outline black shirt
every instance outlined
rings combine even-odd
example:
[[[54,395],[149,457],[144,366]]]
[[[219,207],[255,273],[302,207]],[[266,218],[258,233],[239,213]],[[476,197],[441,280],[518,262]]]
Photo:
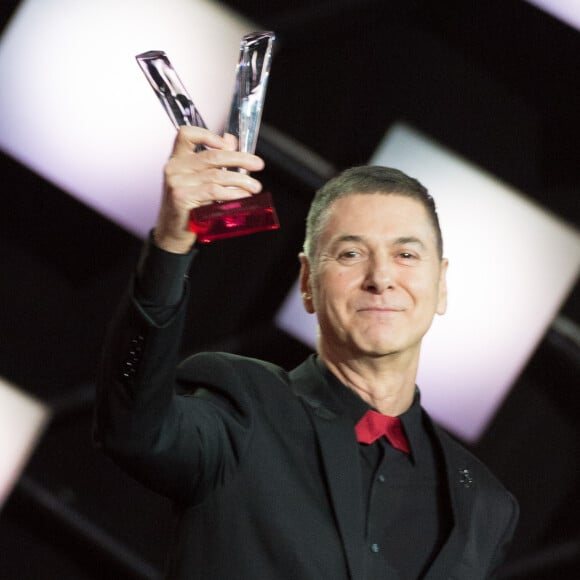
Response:
[[[369,445],[359,444],[360,456],[360,469],[363,493],[362,504],[365,510],[365,580],[390,579],[415,580],[422,577],[448,537],[452,526],[451,509],[447,489],[443,459],[425,422],[420,404],[420,395],[417,389],[412,407],[399,416],[411,450],[409,455],[392,447],[384,437]],[[354,427],[365,413],[371,407],[349,388],[343,385],[318,359],[338,404],[351,419]]]

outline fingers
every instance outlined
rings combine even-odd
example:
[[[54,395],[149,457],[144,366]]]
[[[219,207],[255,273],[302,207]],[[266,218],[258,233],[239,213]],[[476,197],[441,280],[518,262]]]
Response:
[[[192,169],[192,164],[182,158],[173,158],[168,161],[165,170],[165,183],[166,195],[170,196],[170,202],[177,207],[187,210],[215,201],[224,201],[248,196],[259,192],[262,188],[261,182],[245,173],[225,170],[221,166],[217,167],[202,160],[197,162],[198,169]]]
[[[215,134],[206,129],[195,127],[187,126],[180,128],[174,144],[171,159],[176,158],[183,159],[190,167],[190,171],[199,171],[205,168],[240,168],[249,172],[260,171],[264,166],[263,160],[257,156],[237,151],[237,139],[232,135],[227,134],[223,137]],[[201,145],[207,149],[196,153],[196,149]]]
[[[206,147],[215,148],[219,149],[228,147],[228,140],[206,129],[200,127],[190,126],[183,126],[179,128],[174,144],[172,155],[194,151],[198,145],[202,145]]]
[[[157,242],[169,251],[180,251],[195,241],[188,229],[189,214],[192,209],[216,201],[227,201],[249,196],[261,191],[262,183],[247,173],[261,170],[264,166],[263,160],[257,156],[237,151],[237,139],[231,135],[219,136],[205,129],[190,126],[181,127],[175,140],[172,154],[165,166],[164,194],[155,230]],[[226,169],[238,169],[233,172]],[[199,146],[206,148],[199,151]]]
[[[181,127],[175,141],[173,152],[165,167],[165,192],[173,199],[167,200],[177,207],[186,210],[214,201],[225,201],[258,193],[261,189],[261,183],[246,173],[261,170],[264,166],[263,160],[257,156],[237,151],[237,139],[232,135],[220,136],[200,127]],[[197,145],[205,145],[208,149],[196,153]],[[241,169],[241,171],[226,171],[224,169]]]

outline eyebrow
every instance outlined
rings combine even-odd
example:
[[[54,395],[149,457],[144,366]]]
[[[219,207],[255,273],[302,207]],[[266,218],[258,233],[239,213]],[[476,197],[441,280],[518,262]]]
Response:
[[[404,237],[400,237],[395,240],[394,245],[402,245],[413,244],[418,245],[422,247],[426,247],[422,240],[414,236],[402,236]]]
[[[420,239],[414,236],[402,236],[395,239],[391,244],[397,246],[412,244],[417,245],[423,248],[425,247],[424,242]],[[361,235],[350,234],[346,234],[338,237],[332,241],[333,245],[342,243],[347,242],[366,242],[365,236]]]
[[[360,242],[365,241],[365,240],[364,236],[350,234],[350,235],[346,234],[340,236],[333,240],[333,244],[345,242]]]

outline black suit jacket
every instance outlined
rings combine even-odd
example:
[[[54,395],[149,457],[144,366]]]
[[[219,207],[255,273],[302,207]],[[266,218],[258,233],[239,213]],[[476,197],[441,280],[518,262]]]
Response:
[[[290,373],[269,363],[222,353],[200,353],[176,365],[182,316],[179,312],[166,325],[158,326],[129,298],[112,324],[100,374],[96,413],[96,441],[120,466],[149,487],[174,500],[179,518],[175,543],[169,559],[167,578],[183,580],[257,579],[262,580],[356,580],[362,578],[364,539],[358,449],[351,422],[333,406],[324,377],[312,358]],[[433,427],[445,459],[454,523],[452,533],[425,577],[429,580],[476,580],[492,577],[513,532],[518,515],[517,503],[482,464],[441,429]],[[398,578],[393,570],[387,577]]]

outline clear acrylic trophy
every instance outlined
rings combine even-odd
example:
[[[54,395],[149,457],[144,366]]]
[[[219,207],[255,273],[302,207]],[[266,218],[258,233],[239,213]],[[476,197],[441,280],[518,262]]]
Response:
[[[234,95],[225,131],[237,137],[239,151],[254,153],[258,135],[271,63],[274,32],[258,32],[242,37],[239,59],[236,69]],[[279,224],[270,193],[262,192],[255,195],[225,202],[216,202],[191,210],[189,228],[196,233],[200,242],[206,243],[219,239],[244,235],[278,228]],[[206,126],[201,116],[166,55],[163,51],[149,51],[136,56],[137,61],[175,127],[185,125]]]

